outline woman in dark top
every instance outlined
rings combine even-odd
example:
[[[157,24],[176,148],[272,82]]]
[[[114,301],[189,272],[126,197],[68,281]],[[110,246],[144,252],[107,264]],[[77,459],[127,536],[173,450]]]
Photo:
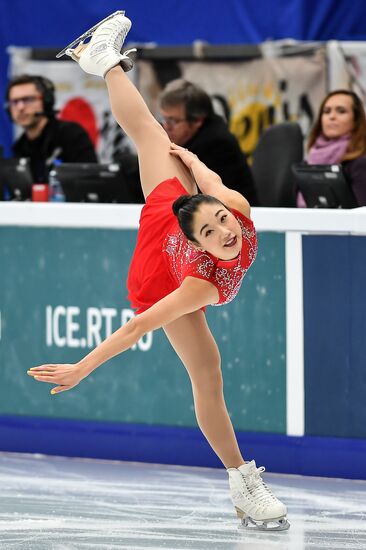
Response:
[[[322,102],[317,119],[309,136],[307,162],[311,164],[343,164],[344,173],[360,207],[366,205],[366,117],[363,105],[360,99],[354,92],[347,90],[336,90],[329,93]],[[302,194],[298,193],[297,206],[306,206]]]

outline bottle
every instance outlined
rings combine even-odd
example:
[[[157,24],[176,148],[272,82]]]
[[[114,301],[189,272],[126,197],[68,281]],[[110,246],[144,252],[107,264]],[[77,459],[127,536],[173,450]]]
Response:
[[[57,173],[55,169],[56,166],[62,162],[58,160],[55,160],[52,169],[49,174],[49,201],[54,202],[65,202],[65,197],[62,186],[59,180],[58,181]]]

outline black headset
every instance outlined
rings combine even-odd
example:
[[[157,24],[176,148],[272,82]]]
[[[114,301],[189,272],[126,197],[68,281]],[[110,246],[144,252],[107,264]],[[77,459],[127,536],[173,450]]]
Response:
[[[11,115],[8,103],[10,90],[13,86],[29,83],[33,83],[36,87],[39,92],[42,96],[43,102],[43,112],[45,116],[50,117],[55,116],[54,103],[55,105],[55,87],[52,81],[47,78],[42,76],[30,75],[22,75],[16,77],[9,82],[6,93],[6,98],[5,109],[11,119]]]

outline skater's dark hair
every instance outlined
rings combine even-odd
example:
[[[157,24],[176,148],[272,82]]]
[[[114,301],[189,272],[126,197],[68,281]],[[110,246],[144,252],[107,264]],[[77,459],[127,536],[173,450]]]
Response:
[[[194,216],[201,204],[220,204],[227,208],[221,201],[212,196],[203,194],[187,195],[189,194],[178,197],[172,205],[173,212],[177,218],[181,229],[188,240],[197,243],[197,241],[193,234],[193,222]]]

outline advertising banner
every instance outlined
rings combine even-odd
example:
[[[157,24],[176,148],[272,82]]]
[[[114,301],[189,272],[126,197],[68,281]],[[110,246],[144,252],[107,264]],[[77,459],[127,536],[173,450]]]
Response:
[[[247,155],[251,155],[264,129],[273,124],[285,121],[298,121],[306,137],[312,125],[319,105],[326,93],[327,82],[325,53],[321,48],[312,55],[304,56],[263,58],[250,61],[210,62],[198,61],[177,63],[175,75],[193,82],[197,84],[210,94],[214,101],[215,110],[226,118],[231,131],[238,139],[242,149]],[[139,61],[139,86],[143,95],[149,103],[151,110],[158,115],[158,95],[161,89],[161,82],[166,82],[167,78],[164,74],[164,70],[171,71],[171,67],[154,65],[147,61]]]
[[[158,96],[164,84],[172,78],[181,77],[198,84],[212,96],[216,111],[227,119],[231,131],[238,139],[242,149],[247,155],[251,155],[264,129],[273,124],[284,121],[299,121],[305,137],[312,125],[316,111],[326,92],[327,83],[325,50],[321,48],[312,54],[277,57],[266,57],[249,61],[193,61],[187,62],[173,61],[162,64],[139,60],[129,75],[137,85],[155,116],[159,118]],[[26,54],[27,50],[12,47],[12,74],[27,73],[45,75],[55,83],[59,116],[64,119],[77,121],[87,129],[95,144],[101,161],[109,162],[118,151],[134,147],[115,122],[110,111],[104,80],[83,73],[73,62],[32,60]]]
[[[162,330],[147,334],[131,349],[109,361],[71,391],[52,396],[49,385],[37,383],[25,373],[30,367],[47,363],[75,363],[134,315],[126,296],[126,277],[136,237],[136,230],[123,230],[19,227],[2,227],[0,233],[0,285],[3,290],[0,300],[0,415],[22,415],[38,417],[180,426],[196,426],[190,382],[185,369],[176,355]],[[260,236],[261,256],[246,277],[238,297],[226,307],[208,307],[207,316],[221,352],[228,406],[236,427],[243,430],[286,433],[286,343],[284,262],[284,236],[270,232]]]

